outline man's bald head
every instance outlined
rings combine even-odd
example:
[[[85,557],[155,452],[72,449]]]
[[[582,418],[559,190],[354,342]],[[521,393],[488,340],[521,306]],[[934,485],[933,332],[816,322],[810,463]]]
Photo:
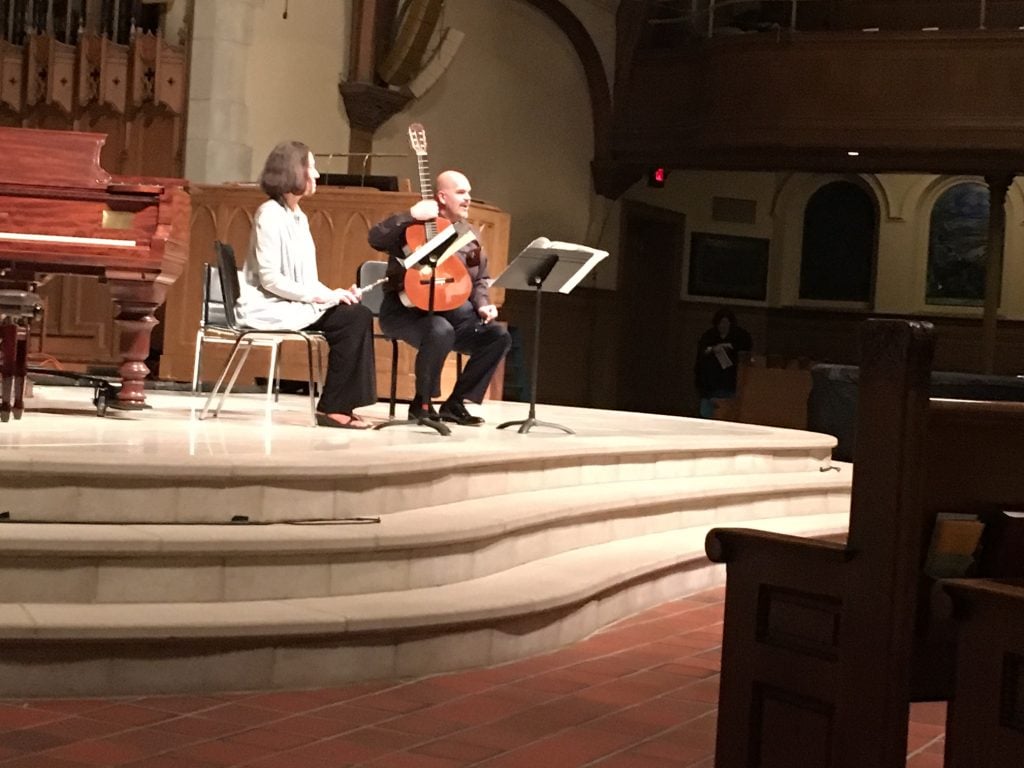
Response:
[[[468,178],[461,172],[454,170],[446,170],[439,174],[436,181],[436,196],[446,218],[452,221],[467,219],[471,200],[471,188]]]

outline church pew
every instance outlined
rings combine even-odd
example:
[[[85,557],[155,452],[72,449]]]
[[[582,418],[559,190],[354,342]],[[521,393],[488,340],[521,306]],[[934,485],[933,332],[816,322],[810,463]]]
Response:
[[[943,586],[953,597],[958,630],[958,657],[955,688],[948,712],[944,768],[1004,768],[1024,765],[1024,579],[1005,581],[989,579],[950,580]]]
[[[904,768],[906,759],[909,702],[949,698],[953,688],[956,636],[947,610],[930,610],[939,591],[923,569],[937,511],[977,511],[1024,502],[1024,473],[1016,465],[1024,451],[1024,409],[1019,404],[942,401],[929,402],[928,386],[935,336],[929,323],[895,320],[869,320],[864,329],[849,537],[844,544],[738,529],[713,529],[705,545],[711,560],[727,564],[727,574],[716,768],[784,768],[799,754],[801,768]]]

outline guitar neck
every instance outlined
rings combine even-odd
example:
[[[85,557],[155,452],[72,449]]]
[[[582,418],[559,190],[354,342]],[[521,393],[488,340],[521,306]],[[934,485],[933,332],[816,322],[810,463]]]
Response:
[[[419,182],[422,199],[427,200],[434,198],[427,154],[425,152],[417,155]],[[433,238],[437,233],[436,222],[432,220],[424,223],[427,240]]]

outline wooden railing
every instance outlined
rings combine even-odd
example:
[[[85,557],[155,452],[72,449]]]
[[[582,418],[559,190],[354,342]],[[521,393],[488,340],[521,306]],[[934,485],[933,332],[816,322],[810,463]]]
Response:
[[[832,0],[774,0],[753,4],[748,0],[681,0],[656,6],[647,23],[654,27],[677,28],[712,37],[724,30],[763,31],[774,29],[786,29],[790,31],[840,30],[913,30],[930,31],[936,29],[1015,29],[1024,23],[1024,4],[1017,0],[947,0],[941,4],[928,0],[860,0],[856,2],[836,2]]]
[[[1012,73],[1024,68],[1024,48],[1020,31],[940,33],[860,32],[784,34],[781,40],[772,35],[750,34],[704,40],[673,50],[638,50],[617,87],[612,145],[618,161],[643,167],[658,166],[754,170],[795,169],[826,171],[925,172],[987,174],[1024,168],[1018,127],[1024,118],[1024,102]]]

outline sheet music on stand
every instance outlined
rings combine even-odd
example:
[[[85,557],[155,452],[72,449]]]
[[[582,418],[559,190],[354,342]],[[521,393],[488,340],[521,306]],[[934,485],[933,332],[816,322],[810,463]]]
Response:
[[[538,268],[551,254],[558,257],[549,274],[544,276],[542,291],[547,292],[568,294],[592,271],[595,266],[608,256],[608,252],[582,245],[559,241],[552,241],[545,237],[539,237],[532,241],[513,261],[492,285],[518,290],[533,289],[535,285],[528,282],[530,277],[530,268]]]
[[[530,243],[491,285],[514,290],[534,290],[536,299],[529,416],[525,419],[499,424],[498,429],[519,425],[518,433],[525,434],[535,425],[558,429],[573,435],[573,430],[558,424],[539,421],[536,417],[536,398],[538,374],[541,316],[541,292],[569,294],[592,270],[595,266],[608,256],[608,252],[583,245],[550,240],[541,236]]]

